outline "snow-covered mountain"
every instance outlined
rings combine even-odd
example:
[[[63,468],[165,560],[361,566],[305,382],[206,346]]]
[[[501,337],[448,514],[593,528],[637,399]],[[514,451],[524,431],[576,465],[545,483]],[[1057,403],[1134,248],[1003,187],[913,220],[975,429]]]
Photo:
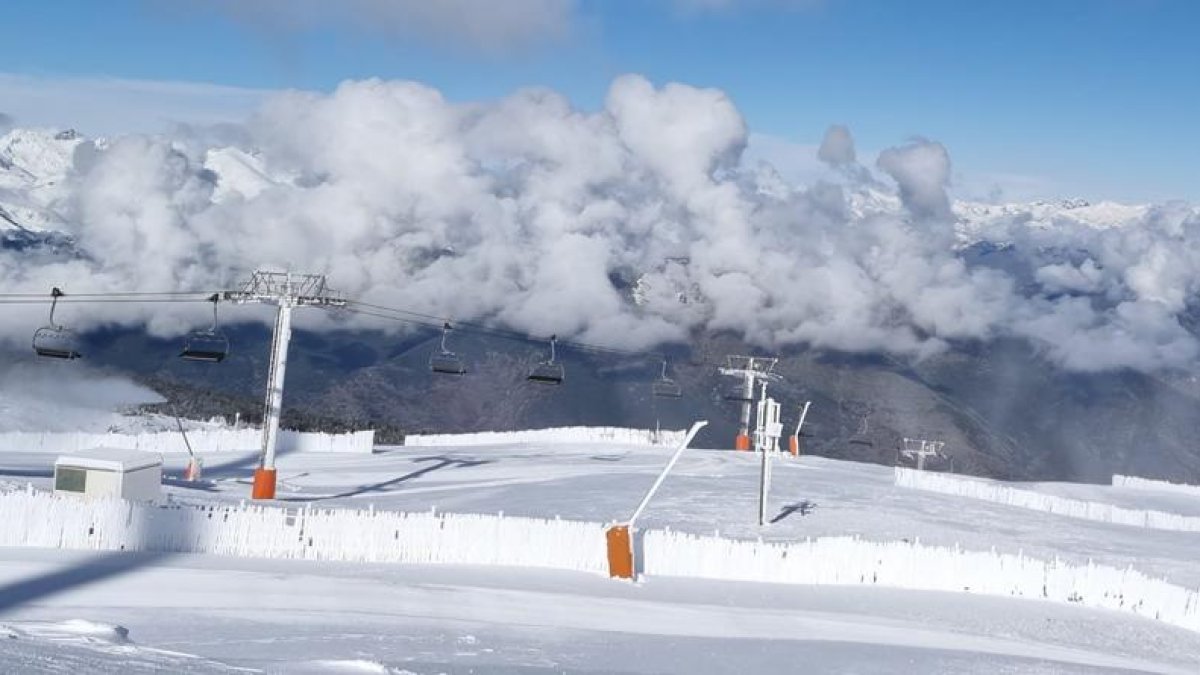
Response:
[[[72,130],[57,131],[49,130],[13,129],[0,138],[0,231],[18,229],[36,232],[62,229],[65,223],[60,210],[60,201],[66,197],[64,182],[73,169],[76,149],[86,140]]]
[[[105,140],[89,141],[73,130],[14,129],[0,137],[0,232],[17,228],[33,232],[63,229],[66,225],[63,214],[63,200],[69,196],[65,182],[73,171],[77,148],[89,142],[103,147]],[[1110,201],[1091,203],[1081,198],[1002,203],[957,200],[952,203],[961,242],[968,243],[977,239],[979,234],[998,222],[1020,222],[1032,227],[1050,227],[1060,223],[1082,224],[1101,229],[1123,226],[1141,220],[1154,207],[1149,204],[1126,204]],[[250,200],[274,184],[295,184],[296,176],[271,170],[257,151],[228,146],[207,149],[202,158],[203,166],[217,182],[211,199],[218,204],[234,197]],[[845,190],[846,206],[852,215],[859,218],[874,214],[896,214],[902,210],[902,202],[896,194],[876,186],[859,186]]]

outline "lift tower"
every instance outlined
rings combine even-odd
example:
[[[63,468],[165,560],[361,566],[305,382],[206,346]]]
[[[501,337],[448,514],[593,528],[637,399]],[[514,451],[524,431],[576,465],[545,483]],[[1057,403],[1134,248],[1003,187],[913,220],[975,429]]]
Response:
[[[750,437],[751,410],[755,395],[755,383],[779,378],[771,372],[778,360],[777,358],[729,355],[727,359],[727,366],[719,369],[720,374],[738,377],[742,380],[739,388],[730,391],[725,398],[741,403],[741,411],[739,432],[735,440],[735,449],[741,451],[751,450]]]
[[[253,272],[253,276],[236,291],[225,291],[224,300],[241,304],[257,303],[274,305],[278,308],[273,332],[270,363],[264,406],[262,446],[259,466],[255,472],[251,498],[265,500],[274,499],[276,486],[275,458],[288,349],[291,333],[291,313],[294,308],[306,306],[329,307],[345,307],[345,298],[329,289],[324,275],[261,271]]]

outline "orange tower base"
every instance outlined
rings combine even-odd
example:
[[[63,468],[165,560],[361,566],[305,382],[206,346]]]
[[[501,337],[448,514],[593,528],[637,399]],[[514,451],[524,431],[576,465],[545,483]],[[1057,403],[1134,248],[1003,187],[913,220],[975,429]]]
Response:
[[[796,456],[800,455],[800,442],[798,436],[790,436],[789,439],[789,451],[791,455]]]
[[[268,469],[259,467],[255,470],[252,492],[252,498],[256,500],[270,500],[275,498],[276,486],[276,469]]]
[[[634,561],[629,528],[627,525],[616,525],[606,530],[607,549],[610,577],[630,579],[634,579]]]
[[[740,433],[735,437],[735,450],[742,451],[750,451],[750,439],[748,435]]]

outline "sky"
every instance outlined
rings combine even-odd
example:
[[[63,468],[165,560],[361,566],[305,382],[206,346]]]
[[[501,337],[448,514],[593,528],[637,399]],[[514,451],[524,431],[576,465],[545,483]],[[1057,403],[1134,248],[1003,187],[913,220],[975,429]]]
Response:
[[[413,0],[51,0],[7,0],[0,52],[0,110],[21,125],[73,126],[93,135],[146,131],[178,121],[204,122],[244,118],[272,89],[332,90],[341,80],[370,78],[415,80],[432,86],[454,101],[494,100],[526,86],[551,87],[585,110],[599,109],[615,77],[634,72],[657,84],[679,82],[726,91],[747,121],[755,151],[802,174],[829,124],[843,124],[852,129],[861,154],[869,155],[917,136],[941,142],[952,152],[955,190],[969,197],[999,188],[1010,197],[1055,196],[1138,201],[1200,198],[1195,159],[1200,153],[1200,42],[1194,39],[1200,4],[1189,0],[1053,0],[996,2],[856,0],[449,0],[434,4]]]

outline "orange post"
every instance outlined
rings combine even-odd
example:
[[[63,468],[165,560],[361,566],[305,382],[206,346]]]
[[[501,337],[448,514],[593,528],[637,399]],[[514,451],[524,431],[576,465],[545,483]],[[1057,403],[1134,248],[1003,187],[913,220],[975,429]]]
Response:
[[[748,435],[739,432],[735,439],[735,450],[742,451],[750,451],[750,439]]]
[[[800,442],[798,436],[790,436],[789,439],[789,451],[791,455],[796,456],[800,455]]]
[[[258,500],[267,500],[275,498],[276,486],[276,469],[268,469],[260,467],[255,470],[252,492],[252,498]]]
[[[634,560],[629,525],[615,525],[606,530],[607,549],[610,577],[630,579],[634,579]]]

